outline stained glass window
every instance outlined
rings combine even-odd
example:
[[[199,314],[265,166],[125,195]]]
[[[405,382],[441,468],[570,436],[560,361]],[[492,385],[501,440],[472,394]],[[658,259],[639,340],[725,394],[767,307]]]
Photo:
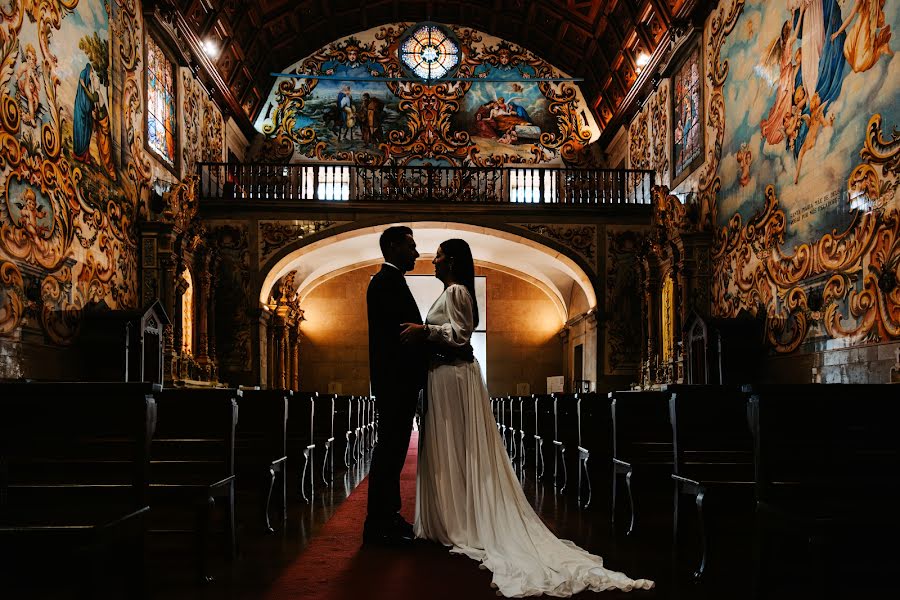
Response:
[[[673,81],[673,152],[674,178],[679,181],[682,174],[686,175],[702,162],[703,144],[702,111],[702,78],[700,74],[701,65],[699,49],[694,49],[675,75]]]
[[[459,62],[459,46],[441,27],[434,25],[420,25],[400,43],[400,56],[404,64],[416,75],[424,79],[438,79],[448,74]]]
[[[171,167],[175,167],[176,155],[176,97],[174,64],[167,57],[159,46],[151,37],[147,35],[147,61],[146,78],[147,100],[147,143],[151,150]]]

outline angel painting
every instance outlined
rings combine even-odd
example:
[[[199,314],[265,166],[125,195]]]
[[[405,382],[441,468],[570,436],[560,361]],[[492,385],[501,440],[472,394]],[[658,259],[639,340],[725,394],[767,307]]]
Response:
[[[831,40],[835,40],[841,33],[847,31],[847,37],[843,49],[843,54],[851,68],[856,72],[863,72],[874,66],[881,55],[893,56],[893,52],[889,45],[892,33],[890,25],[885,24],[884,8],[885,0],[856,0],[852,9],[838,31],[832,34]]]
[[[48,216],[46,209],[38,203],[35,193],[31,188],[24,188],[22,195],[22,201],[14,203],[19,210],[19,215],[18,226],[22,228],[32,243],[42,252],[44,252],[51,229],[41,222]]]
[[[22,122],[32,127],[37,127],[39,123],[39,116],[42,111],[39,94],[40,86],[40,73],[36,51],[33,45],[29,43],[24,47],[22,64],[16,72],[16,97],[22,110]]]
[[[795,62],[793,47],[797,40],[797,31],[792,25],[790,20],[786,20],[783,25],[779,36],[770,46],[766,53],[761,66],[767,79],[771,82],[776,82],[776,97],[767,117],[761,121],[761,130],[762,136],[767,144],[774,145],[781,143],[785,138],[785,133],[783,125],[785,118],[790,115],[794,90],[794,85],[799,64],[799,56]]]

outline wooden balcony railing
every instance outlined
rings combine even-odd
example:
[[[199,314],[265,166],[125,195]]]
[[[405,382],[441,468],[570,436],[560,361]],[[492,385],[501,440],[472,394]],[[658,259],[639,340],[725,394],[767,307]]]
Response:
[[[269,201],[411,203],[529,204],[593,205],[650,204],[655,172],[648,170],[621,170],[526,167],[482,168],[476,167],[412,166],[370,166],[320,163],[280,164],[256,163],[199,163],[200,198],[210,200],[262,203]]]

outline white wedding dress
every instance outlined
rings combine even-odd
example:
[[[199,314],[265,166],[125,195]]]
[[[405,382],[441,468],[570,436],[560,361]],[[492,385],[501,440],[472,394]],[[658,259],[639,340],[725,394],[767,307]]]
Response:
[[[493,585],[506,597],[542,595],[565,597],[584,591],[651,589],[655,584],[649,580],[628,578],[625,574],[605,569],[601,557],[589,553],[569,541],[559,539],[544,525],[527,500],[500,439],[490,406],[489,397],[478,362],[459,361],[429,370],[427,408],[422,420],[419,438],[415,535],[451,546],[451,552],[463,554],[480,562],[493,573]],[[426,319],[429,341],[459,347],[467,344],[473,330],[472,301],[464,285],[450,285],[430,309]]]

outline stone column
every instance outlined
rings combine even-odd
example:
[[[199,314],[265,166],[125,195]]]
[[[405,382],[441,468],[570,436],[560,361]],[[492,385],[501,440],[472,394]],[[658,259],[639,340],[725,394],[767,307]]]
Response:
[[[207,331],[210,379],[214,381],[218,381],[218,369],[216,351],[216,293],[217,271],[219,262],[218,255],[213,252],[210,257],[208,274],[210,278],[210,283],[208,289],[207,316]]]
[[[298,323],[292,326],[290,332],[290,339],[291,389],[295,390],[299,390],[299,367],[300,345],[300,328]]]
[[[271,314],[265,307],[260,312],[258,323],[259,353],[259,372],[258,384],[264,388],[271,388],[271,377],[269,372],[269,368],[272,363],[271,350],[271,330],[270,326]]]
[[[290,381],[290,327],[286,323],[281,327],[280,358],[280,369],[279,384],[281,389],[289,389]]]
[[[197,330],[197,347],[195,353],[198,363],[202,366],[208,368],[210,364],[210,359],[208,351],[208,302],[212,280],[209,270],[210,258],[209,254],[205,252],[199,262],[199,271],[198,276],[199,282],[197,298],[195,298]]]
[[[571,328],[567,324],[558,334],[561,341],[563,352],[563,372],[565,384],[564,385],[564,389],[568,386],[568,382],[572,380],[573,373],[569,357],[571,353],[571,349],[569,346]]]
[[[595,390],[599,379],[599,374],[603,371],[599,364],[599,349],[600,339],[598,330],[597,309],[593,309],[585,315],[585,339],[584,343],[585,355],[584,360],[585,368],[583,372],[584,379],[592,382]]]

